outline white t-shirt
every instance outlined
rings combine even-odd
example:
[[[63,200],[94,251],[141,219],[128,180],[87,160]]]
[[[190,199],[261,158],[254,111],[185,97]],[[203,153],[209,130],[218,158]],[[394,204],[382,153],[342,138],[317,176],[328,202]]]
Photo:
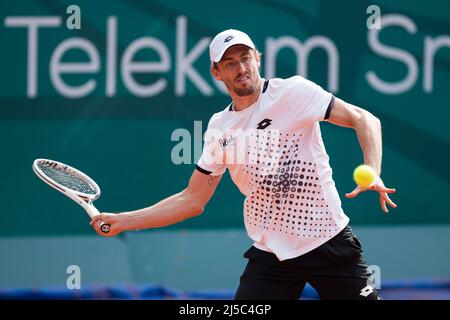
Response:
[[[247,232],[257,248],[274,253],[280,261],[296,257],[316,248],[339,233],[350,221],[341,208],[341,202],[332,177],[332,171],[321,135],[319,121],[327,119],[332,106],[333,96],[314,83],[298,75],[290,78],[265,80],[260,96],[256,102],[242,111],[234,111],[231,105],[211,117],[205,136],[205,142],[202,155],[197,164],[197,169],[205,174],[222,175],[227,168],[232,179],[245,196],[244,209],[244,221]]]

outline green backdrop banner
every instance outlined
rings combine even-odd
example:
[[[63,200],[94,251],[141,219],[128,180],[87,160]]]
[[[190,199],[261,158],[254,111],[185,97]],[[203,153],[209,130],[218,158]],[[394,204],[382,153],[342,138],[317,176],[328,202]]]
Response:
[[[208,45],[213,36],[224,29],[235,28],[249,33],[262,54],[261,73],[265,78],[284,77],[300,74],[316,82],[342,99],[367,109],[381,119],[383,128],[383,178],[387,186],[398,188],[392,197],[399,207],[386,215],[382,213],[376,194],[365,193],[353,200],[342,198],[344,211],[351,217],[353,224],[435,224],[450,223],[450,213],[444,202],[450,196],[450,128],[447,124],[450,114],[450,3],[445,1],[229,1],[225,2],[199,1],[30,1],[0,2],[0,65],[0,132],[2,152],[0,163],[4,172],[0,186],[2,205],[0,220],[0,236],[92,233],[86,216],[78,206],[39,181],[31,169],[32,160],[39,157],[59,160],[79,168],[93,177],[102,188],[102,195],[96,204],[100,210],[112,212],[142,208],[183,189],[186,185],[201,147],[201,136],[211,115],[225,107],[230,102],[220,84],[213,80],[209,72]],[[324,123],[321,128],[340,195],[353,189],[352,170],[364,160],[354,131]],[[242,197],[227,176],[222,182],[203,215],[169,228],[242,228]],[[177,152],[180,144],[186,147],[181,154]]]

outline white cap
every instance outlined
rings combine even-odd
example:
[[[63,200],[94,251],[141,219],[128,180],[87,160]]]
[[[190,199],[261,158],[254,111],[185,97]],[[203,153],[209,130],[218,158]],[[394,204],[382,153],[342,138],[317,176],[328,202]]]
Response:
[[[245,33],[238,30],[230,29],[222,32],[216,35],[209,46],[210,50],[210,57],[211,63],[215,62],[219,62],[222,58],[226,50],[230,47],[234,45],[240,44],[245,45],[255,50],[255,46],[249,36]]]

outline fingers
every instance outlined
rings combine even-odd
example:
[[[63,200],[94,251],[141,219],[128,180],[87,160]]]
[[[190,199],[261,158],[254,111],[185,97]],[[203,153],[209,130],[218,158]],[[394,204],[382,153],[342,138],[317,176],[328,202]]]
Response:
[[[388,213],[389,212],[386,205],[386,201],[384,199],[381,195],[380,193],[380,203],[382,208],[385,213]]]
[[[379,199],[382,210],[386,213],[390,212],[389,211],[386,203],[393,208],[397,208],[397,205],[389,198],[388,194],[392,194],[396,192],[396,188],[387,188],[384,184],[380,177],[378,177],[373,184],[372,184],[367,188],[362,188],[358,186],[351,192],[344,195],[348,198],[355,198],[358,194],[367,190],[377,191],[379,194]]]
[[[358,194],[367,190],[371,190],[379,192],[380,197],[379,198],[381,207],[384,212],[387,213],[389,212],[386,203],[393,208],[397,208],[397,205],[389,198],[388,194],[391,194],[397,191],[393,188],[387,188],[382,185],[376,184],[375,184],[368,188],[369,189],[364,189],[358,186],[351,192],[344,195],[348,198],[353,198],[357,196]]]
[[[396,188],[389,188],[385,187],[382,181],[380,179],[380,183],[376,183],[370,187],[370,189],[379,192],[380,198],[380,204],[382,208],[385,213],[388,213],[389,211],[386,205],[386,203],[393,208],[397,208],[397,205],[389,198],[388,194],[392,194],[396,192]]]
[[[397,208],[397,206],[389,197],[386,193],[380,193],[380,196],[384,197],[383,198],[391,207],[396,208]]]
[[[357,187],[351,192],[344,195],[348,198],[353,198],[357,196],[357,195],[363,191],[359,186]]]
[[[103,222],[106,223],[111,223],[112,221],[112,219],[111,214],[107,213],[101,213],[101,214],[94,216],[91,220],[90,224],[93,225]]]
[[[90,222],[90,225],[94,226],[97,222],[98,221],[104,219],[104,215],[103,214],[99,214],[99,215],[93,217]]]
[[[106,233],[101,230],[102,225],[107,223],[108,224],[112,224],[111,217],[110,217],[106,214],[99,214],[91,219],[90,224],[94,229],[97,233],[98,235],[105,236],[113,236],[113,233],[112,235],[111,231],[108,233]]]
[[[106,233],[102,231],[101,227],[105,224],[101,221],[97,221],[93,226],[94,229],[98,235],[105,237],[112,237],[116,235],[117,234],[117,230],[114,229],[116,228],[110,227],[109,232]]]
[[[396,192],[396,189],[392,188],[387,188],[383,186],[379,186],[374,189],[378,191],[378,192],[382,192],[386,193],[391,194]]]
[[[397,206],[389,197],[386,193],[380,193],[380,203],[382,208],[385,213],[388,213],[389,211],[386,205],[387,202],[391,207],[396,208],[397,208]]]

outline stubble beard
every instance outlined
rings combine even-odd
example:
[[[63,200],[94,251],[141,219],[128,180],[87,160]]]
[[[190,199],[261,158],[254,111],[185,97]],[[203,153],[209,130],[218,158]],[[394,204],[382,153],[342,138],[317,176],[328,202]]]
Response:
[[[244,88],[235,86],[236,85],[232,85],[233,90],[238,96],[243,97],[251,95],[255,92],[257,84],[257,81],[252,81],[252,84],[248,87]]]
[[[234,91],[238,96],[243,97],[251,95],[255,92],[255,86],[252,86],[248,88],[234,88]]]

